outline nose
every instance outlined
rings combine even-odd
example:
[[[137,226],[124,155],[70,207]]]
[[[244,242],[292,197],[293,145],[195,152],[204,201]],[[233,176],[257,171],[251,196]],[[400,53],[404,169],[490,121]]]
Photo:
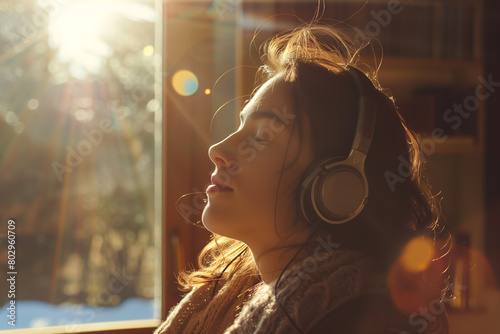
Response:
[[[228,168],[235,164],[236,162],[233,155],[229,152],[227,140],[230,138],[228,136],[227,138],[211,146],[208,151],[208,154],[211,160],[217,167],[222,168]]]

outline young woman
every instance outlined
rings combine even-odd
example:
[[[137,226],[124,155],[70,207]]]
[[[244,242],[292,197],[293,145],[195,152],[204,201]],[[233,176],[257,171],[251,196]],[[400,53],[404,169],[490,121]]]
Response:
[[[182,274],[181,283],[190,291],[172,311],[157,333],[447,333],[447,323],[443,305],[445,280],[433,236],[438,228],[435,202],[421,176],[421,164],[416,136],[404,125],[391,97],[382,90],[373,73],[362,73],[357,43],[329,26],[310,24],[271,39],[264,48],[261,71],[265,80],[240,114],[241,124],[235,132],[209,149],[209,156],[215,166],[211,185],[207,189],[208,202],[202,216],[203,225],[213,233],[213,239],[199,255],[199,270]]]

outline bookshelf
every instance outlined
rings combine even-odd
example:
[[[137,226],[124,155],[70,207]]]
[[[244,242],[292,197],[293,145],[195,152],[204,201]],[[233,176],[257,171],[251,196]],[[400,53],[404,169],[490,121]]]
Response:
[[[428,58],[384,57],[379,76],[382,85],[389,88],[395,97],[400,111],[412,129],[420,133],[425,142],[431,141],[436,145],[434,153],[481,153],[484,148],[484,100],[476,97],[476,87],[482,86],[481,81],[483,70],[483,62],[476,60],[452,60]],[[433,137],[432,133],[437,130],[442,130],[447,140],[440,140]],[[485,92],[480,88],[480,95]]]

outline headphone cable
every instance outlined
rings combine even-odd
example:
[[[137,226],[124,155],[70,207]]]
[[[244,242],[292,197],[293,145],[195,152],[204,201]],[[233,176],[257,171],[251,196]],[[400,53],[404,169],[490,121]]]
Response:
[[[302,331],[291,317],[279,300],[277,296],[277,288],[280,281],[284,273],[290,265],[297,257],[304,248],[315,234],[319,228],[321,221],[318,221],[315,225],[310,231],[309,235],[305,243],[301,246],[297,252],[287,264],[280,274],[274,286],[274,293],[275,299],[280,308],[282,309],[288,319],[295,328],[300,334],[304,334],[304,332]]]
[[[238,258],[244,253],[248,250],[248,246],[247,246],[228,263],[223,270],[218,276],[213,289],[211,298],[213,299],[214,296],[216,291],[217,286],[222,276],[229,266]]]

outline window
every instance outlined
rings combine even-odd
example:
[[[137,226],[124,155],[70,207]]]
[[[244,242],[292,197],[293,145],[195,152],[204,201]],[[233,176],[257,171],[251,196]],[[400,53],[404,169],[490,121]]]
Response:
[[[49,331],[75,332],[86,328],[84,324],[117,321],[150,319],[151,327],[159,324],[161,308],[161,242],[162,164],[161,33],[161,2],[153,0],[73,0],[0,0],[0,201],[1,237],[0,261],[9,279],[9,295],[2,288],[0,329],[21,329],[60,326]]]

